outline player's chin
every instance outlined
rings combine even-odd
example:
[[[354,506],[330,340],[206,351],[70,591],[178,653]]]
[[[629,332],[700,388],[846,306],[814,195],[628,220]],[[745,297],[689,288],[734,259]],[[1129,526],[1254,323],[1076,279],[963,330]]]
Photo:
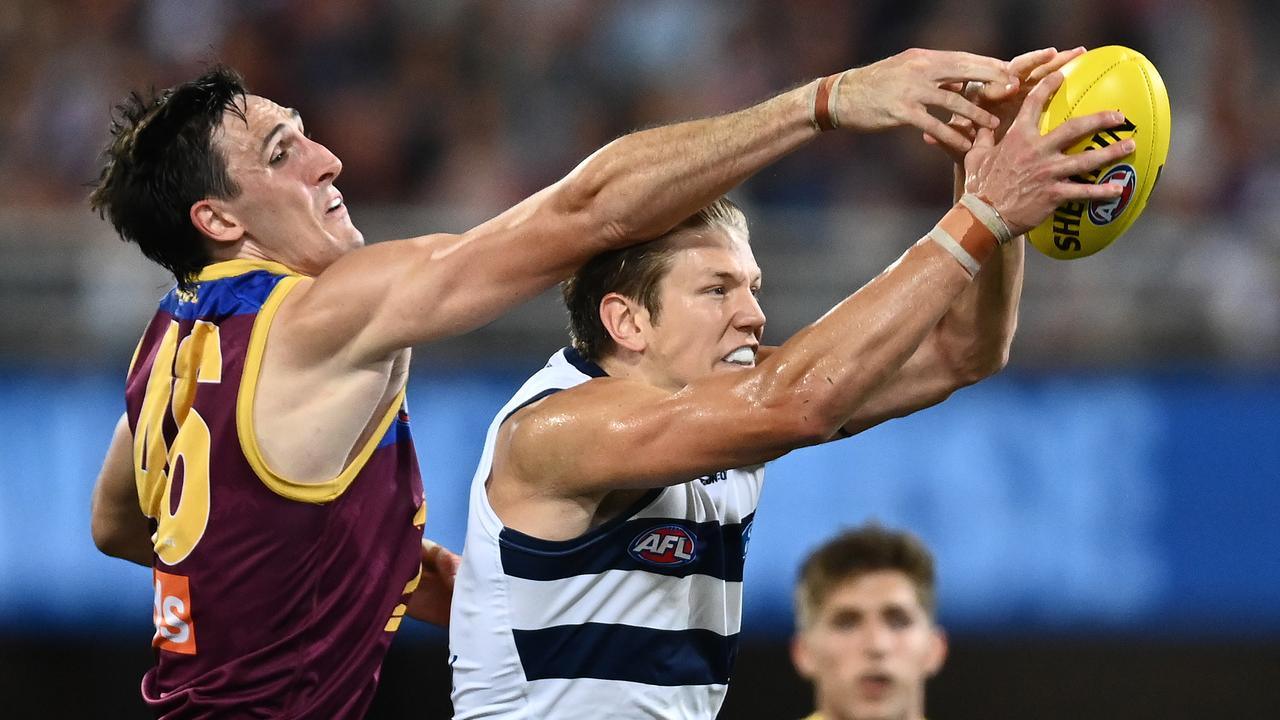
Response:
[[[350,224],[346,232],[341,234],[342,245],[348,250],[359,248],[365,245],[364,237],[361,231],[352,224]]]
[[[336,261],[338,259],[353,251],[363,247],[364,243],[363,235],[357,231],[348,233],[336,234],[330,236],[330,252],[332,256],[330,262]]]
[[[365,241],[362,232],[357,228],[349,215],[345,213],[345,206],[341,215],[327,215],[322,219],[321,230],[329,237],[331,244],[345,250],[363,246]]]

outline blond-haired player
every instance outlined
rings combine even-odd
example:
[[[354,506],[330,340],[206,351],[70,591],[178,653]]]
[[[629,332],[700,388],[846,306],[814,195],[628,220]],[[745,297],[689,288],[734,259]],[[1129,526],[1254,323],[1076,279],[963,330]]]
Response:
[[[467,540],[451,615],[455,713],[460,718],[596,718],[605,707],[610,718],[715,717],[731,677],[741,623],[742,572],[763,480],[762,463],[803,446],[835,440],[941,401],[956,389],[984,378],[1002,367],[1013,331],[1021,285],[1022,246],[1014,237],[1037,225],[1064,201],[1116,197],[1120,187],[1071,183],[1068,178],[1132,152],[1131,140],[1070,158],[1062,153],[1081,137],[1122,121],[1114,111],[1074,119],[1041,137],[1035,121],[1063,75],[1050,74],[1029,93],[1001,141],[983,127],[964,158],[965,194],[935,227],[876,278],[767,355],[759,349],[766,318],[756,298],[762,278],[739,213],[718,201],[652,243],[598,255],[565,285],[575,345],[558,353],[516,393],[494,420],[473,482]],[[974,426],[975,436],[1000,429]]]

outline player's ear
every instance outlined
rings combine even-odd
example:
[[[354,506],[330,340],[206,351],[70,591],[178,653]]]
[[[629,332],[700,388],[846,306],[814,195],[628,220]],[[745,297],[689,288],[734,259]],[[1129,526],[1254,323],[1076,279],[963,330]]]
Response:
[[[245,229],[236,216],[218,200],[206,198],[195,203],[191,206],[189,214],[192,225],[205,236],[216,242],[236,242],[244,235]]]
[[[626,297],[617,293],[608,293],[601,300],[599,311],[602,324],[612,339],[619,348],[636,352],[642,352],[646,345],[644,329],[648,327],[649,314],[641,305]]]
[[[948,640],[945,632],[941,627],[935,626],[931,635],[925,667],[927,676],[931,677],[941,670],[946,658],[948,650]]]
[[[799,675],[805,679],[812,680],[815,675],[815,664],[802,632],[797,632],[791,639],[790,647],[791,659]]]

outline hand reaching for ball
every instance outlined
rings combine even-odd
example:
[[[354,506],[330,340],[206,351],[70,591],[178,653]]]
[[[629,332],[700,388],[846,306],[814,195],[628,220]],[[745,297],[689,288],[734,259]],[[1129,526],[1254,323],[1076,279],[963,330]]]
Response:
[[[1051,95],[1063,84],[1062,73],[1054,72],[1046,76],[1025,98],[1018,113],[999,142],[990,128],[978,128],[973,147],[964,157],[965,191],[978,195],[997,210],[1013,234],[1021,234],[1037,226],[1061,204],[1072,201],[1114,199],[1124,190],[1118,185],[1077,183],[1070,180],[1072,176],[1088,174],[1133,152],[1135,145],[1132,139],[1117,142],[1101,149],[1070,155],[1064,153],[1081,139],[1121,123],[1124,115],[1116,111],[1106,111],[1069,119],[1042,137],[1038,131],[1039,119]]]

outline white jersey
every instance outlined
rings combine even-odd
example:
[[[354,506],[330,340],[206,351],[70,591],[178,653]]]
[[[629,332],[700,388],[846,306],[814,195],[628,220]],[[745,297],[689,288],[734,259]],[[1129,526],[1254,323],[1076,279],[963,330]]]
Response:
[[[571,541],[546,541],[504,527],[488,503],[486,490],[498,427],[515,411],[550,394],[605,374],[571,349],[563,349],[523,385],[492,422],[471,489],[467,538],[452,602],[450,641],[455,718],[514,718],[542,720],[660,718],[714,719],[723,701],[737,647],[741,621],[743,564],[763,480],[763,467],[729,470],[651,491],[625,513]]]

